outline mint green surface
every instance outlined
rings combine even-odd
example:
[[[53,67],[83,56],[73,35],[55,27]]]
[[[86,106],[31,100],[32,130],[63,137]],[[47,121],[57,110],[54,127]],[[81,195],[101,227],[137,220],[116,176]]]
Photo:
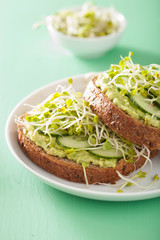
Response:
[[[48,240],[52,239],[57,240],[71,239],[76,240],[87,240],[106,239],[111,240],[118,239],[118,240],[131,239],[160,240],[160,234],[159,226],[160,218],[160,198],[142,201],[132,202],[105,202],[85,199],[73,196],[59,191],[43,183],[20,165],[11,154],[5,141],[4,131],[6,120],[12,109],[22,98],[43,85],[62,78],[92,71],[99,71],[104,70],[112,63],[118,63],[120,54],[124,56],[131,50],[135,52],[134,61],[142,64],[156,63],[160,64],[160,0],[154,0],[150,1],[142,0],[136,0],[132,1],[124,0],[107,0],[109,1],[101,0],[96,2],[100,5],[108,6],[112,5],[126,16],[128,25],[123,37],[117,47],[100,59],[92,60],[79,59],[73,56],[68,56],[58,51],[52,43],[45,27],[33,32],[31,27],[34,22],[53,12],[64,7],[77,5],[83,3],[83,1],[63,0],[54,1],[49,0],[43,1],[33,0],[6,0],[0,2],[0,107],[1,111],[0,124],[0,134],[1,138],[0,151],[0,239],[5,240]]]

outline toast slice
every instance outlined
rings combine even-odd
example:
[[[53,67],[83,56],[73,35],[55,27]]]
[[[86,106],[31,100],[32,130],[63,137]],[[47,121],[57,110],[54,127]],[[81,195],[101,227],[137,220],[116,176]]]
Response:
[[[150,149],[159,149],[160,147],[160,129],[157,128],[149,125],[144,124],[143,122],[134,118],[130,116],[115,105],[113,103],[101,90],[101,89],[96,86],[95,83],[97,76],[95,76],[89,83],[85,91],[84,96],[85,100],[88,101],[91,109],[99,118],[99,119],[111,129],[121,136],[130,141],[134,143],[142,146],[143,145]]]
[[[25,128],[21,125],[18,125],[17,128],[18,136],[18,140],[19,144],[23,151],[29,158],[33,162],[40,167],[48,172],[68,181],[79,183],[86,183],[84,172],[82,165],[76,163],[76,162],[72,161],[67,158],[61,158],[57,156],[50,155],[45,152],[43,148],[39,147],[25,135],[23,129]],[[122,159],[118,161],[115,168],[102,168],[97,166],[91,165],[85,168],[88,182],[89,184],[104,183],[109,183],[113,184],[120,179],[116,171],[119,171],[122,175],[126,176],[133,172],[137,169],[143,166],[146,160],[145,157],[141,156],[139,158],[135,158],[133,163],[126,162]],[[157,150],[151,151],[151,157],[153,157],[157,154]]]

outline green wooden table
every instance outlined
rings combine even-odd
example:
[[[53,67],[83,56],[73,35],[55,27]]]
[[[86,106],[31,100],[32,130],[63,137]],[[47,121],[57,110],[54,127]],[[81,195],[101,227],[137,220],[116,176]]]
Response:
[[[83,1],[64,0],[54,1],[49,0],[43,1],[33,0],[6,0],[0,2],[0,84],[0,106],[1,112],[0,122],[1,130],[0,136],[1,141],[0,148],[0,240],[28,240],[33,239],[40,240],[57,239],[55,240],[72,239],[76,240],[115,239],[143,239],[148,240],[152,239],[156,240],[160,239],[160,232],[159,228],[160,216],[160,198],[142,201],[132,202],[106,202],[84,199],[61,192],[45,184],[34,176],[20,165],[11,154],[5,141],[4,131],[7,118],[14,106],[25,96],[34,90],[46,84],[61,78],[92,71],[103,71],[112,63],[118,63],[120,55],[126,56],[131,49],[135,54],[134,61],[143,65],[152,63],[156,63],[160,64],[160,16],[159,12],[160,6],[160,0],[155,0],[149,1],[143,0],[139,1],[115,0],[101,0],[97,2],[100,5],[108,6],[112,5],[126,16],[128,23],[126,31],[117,47],[100,59],[92,60],[87,60],[79,59],[73,56],[67,56],[58,52],[52,44],[45,26],[37,31],[32,31],[32,24],[44,16],[54,12],[59,9],[66,6],[82,4]]]

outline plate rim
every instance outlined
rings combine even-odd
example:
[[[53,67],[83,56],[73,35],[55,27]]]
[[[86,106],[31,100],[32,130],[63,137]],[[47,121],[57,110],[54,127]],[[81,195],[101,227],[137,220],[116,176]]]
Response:
[[[28,164],[24,162],[24,160],[19,157],[13,147],[9,132],[9,125],[14,122],[12,122],[15,115],[15,112],[21,107],[24,102],[25,101],[41,91],[47,89],[51,86],[57,86],[62,82],[66,81],[68,77],[67,77],[49,83],[40,87],[37,89],[33,91],[22,99],[20,101],[12,110],[9,115],[6,122],[5,131],[5,135],[6,141],[10,151],[15,158],[21,165],[34,175],[40,179],[47,184],[57,189],[67,193],[81,197],[97,200],[110,201],[130,201],[143,200],[158,197],[160,196],[160,189],[153,189],[149,191],[145,190],[146,191],[134,192],[123,192],[122,194],[115,192],[116,193],[110,192],[100,192],[87,188],[78,188],[70,185],[71,182],[67,181],[68,180],[60,179],[65,182],[63,183],[59,182],[44,175],[46,173],[50,174],[49,173],[43,169],[36,165],[35,166],[37,170],[37,168],[41,169],[44,174],[42,174],[38,172],[34,169],[27,165]],[[89,73],[85,73],[83,74],[71,76],[75,82],[77,78],[81,78],[85,79],[85,76]],[[17,144],[21,150],[23,152],[21,148],[20,147],[17,141]],[[28,161],[30,161],[29,159],[28,157]],[[78,184],[80,183],[76,183],[74,184]]]

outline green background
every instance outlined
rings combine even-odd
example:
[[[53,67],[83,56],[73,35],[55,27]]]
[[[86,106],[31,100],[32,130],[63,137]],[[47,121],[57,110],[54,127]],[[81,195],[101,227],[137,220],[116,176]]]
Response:
[[[7,118],[14,106],[25,96],[34,90],[46,84],[59,79],[82,73],[105,70],[112,63],[118,63],[120,55],[126,56],[131,49],[135,54],[133,60],[142,64],[156,63],[160,64],[160,16],[159,12],[160,6],[160,0],[154,0],[150,1],[142,0],[120,0],[107,1],[103,0],[96,1],[98,5],[113,6],[125,15],[128,23],[127,28],[121,40],[115,49],[109,52],[103,58],[92,60],[87,60],[79,59],[73,56],[69,56],[57,51],[51,41],[45,26],[36,31],[32,31],[32,24],[37,21],[63,7],[79,5],[84,1],[63,0],[53,1],[49,0],[43,1],[33,0],[0,0],[0,107],[1,111],[0,118],[0,137],[1,141],[0,148],[0,239],[5,240],[28,240],[33,239],[42,240],[54,239],[58,240],[67,239],[85,240],[96,239],[143,239],[148,240],[152,239],[156,240],[160,239],[160,230],[159,226],[160,218],[160,198],[134,202],[106,202],[84,199],[61,192],[50,187],[42,182],[22,167],[14,158],[9,151],[5,140],[4,131]]]

